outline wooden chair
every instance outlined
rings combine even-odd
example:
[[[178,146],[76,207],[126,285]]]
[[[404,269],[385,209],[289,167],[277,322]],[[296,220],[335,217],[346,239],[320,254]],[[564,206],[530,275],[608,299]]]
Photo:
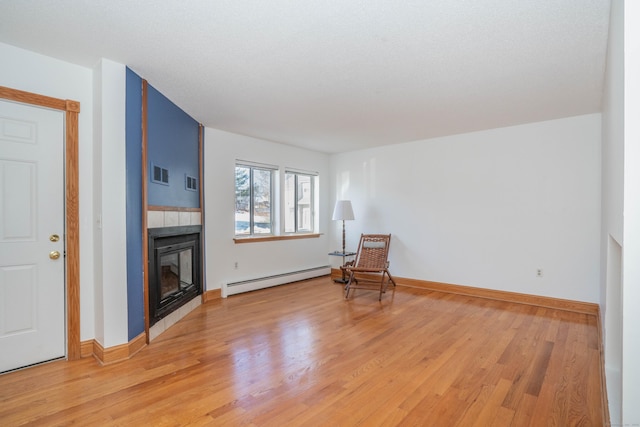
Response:
[[[388,269],[389,265],[388,256],[391,234],[362,234],[354,260],[347,263],[342,268],[348,275],[348,280],[345,289],[345,298],[348,299],[349,293],[352,289],[373,289],[372,284],[379,285],[379,301],[386,291],[390,281],[395,288],[396,284]]]

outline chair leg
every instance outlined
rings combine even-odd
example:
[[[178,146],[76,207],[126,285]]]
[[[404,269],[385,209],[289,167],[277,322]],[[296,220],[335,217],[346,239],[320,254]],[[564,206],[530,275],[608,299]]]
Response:
[[[385,271],[394,287],[396,287],[396,283],[395,281],[391,275],[386,269]]]
[[[349,279],[345,287],[345,299],[348,299],[351,284],[354,279],[354,274],[352,271],[349,276]]]
[[[380,292],[379,301],[381,301],[382,294],[386,292],[388,285],[389,282],[391,282],[395,288],[397,286],[396,285],[395,281],[388,271],[384,270],[382,274],[381,285]],[[385,273],[388,277],[388,280],[385,287]]]

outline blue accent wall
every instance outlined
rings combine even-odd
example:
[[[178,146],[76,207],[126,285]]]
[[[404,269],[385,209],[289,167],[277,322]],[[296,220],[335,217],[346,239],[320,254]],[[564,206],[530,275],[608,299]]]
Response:
[[[147,156],[149,163],[147,167],[149,172],[147,190],[148,205],[195,208],[200,208],[199,192],[201,187],[199,168],[199,124],[163,95],[150,85],[147,85]],[[126,224],[128,331],[129,342],[145,331],[144,308],[143,244],[148,244],[142,241],[143,234],[142,175],[142,78],[127,67],[126,75]],[[167,170],[169,174],[169,184],[152,182],[153,165]],[[191,191],[186,188],[185,176],[196,177],[198,191]]]
[[[145,331],[144,315],[143,270],[142,214],[143,210],[142,201],[142,79],[127,67],[126,74],[126,221],[127,235],[126,239],[127,261],[127,291],[128,313],[128,340],[130,341]]]
[[[186,189],[185,180],[185,175],[197,178],[197,186],[200,190],[198,159],[199,147],[199,123],[192,118],[149,84],[148,89],[148,126],[147,155],[149,163],[148,192],[148,205],[195,208],[200,208],[199,191],[190,191]],[[169,176],[169,185],[155,182],[151,179],[153,172],[153,165],[168,170]]]

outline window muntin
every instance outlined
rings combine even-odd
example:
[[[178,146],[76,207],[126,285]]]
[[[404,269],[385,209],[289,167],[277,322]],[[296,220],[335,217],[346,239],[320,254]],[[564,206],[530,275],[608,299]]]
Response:
[[[237,164],[235,170],[235,234],[239,236],[264,235],[273,234],[273,182],[274,170],[270,168]]]
[[[315,208],[314,204],[315,198],[314,190],[316,177],[313,175],[287,171],[285,174],[285,189],[284,202],[285,208],[284,229],[285,233],[309,233],[314,231],[314,216]]]

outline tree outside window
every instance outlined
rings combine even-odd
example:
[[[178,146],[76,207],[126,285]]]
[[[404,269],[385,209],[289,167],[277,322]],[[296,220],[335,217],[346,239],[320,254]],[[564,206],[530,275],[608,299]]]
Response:
[[[273,170],[266,168],[242,165],[236,165],[235,172],[235,235],[273,234],[273,205],[272,201],[273,187]]]

